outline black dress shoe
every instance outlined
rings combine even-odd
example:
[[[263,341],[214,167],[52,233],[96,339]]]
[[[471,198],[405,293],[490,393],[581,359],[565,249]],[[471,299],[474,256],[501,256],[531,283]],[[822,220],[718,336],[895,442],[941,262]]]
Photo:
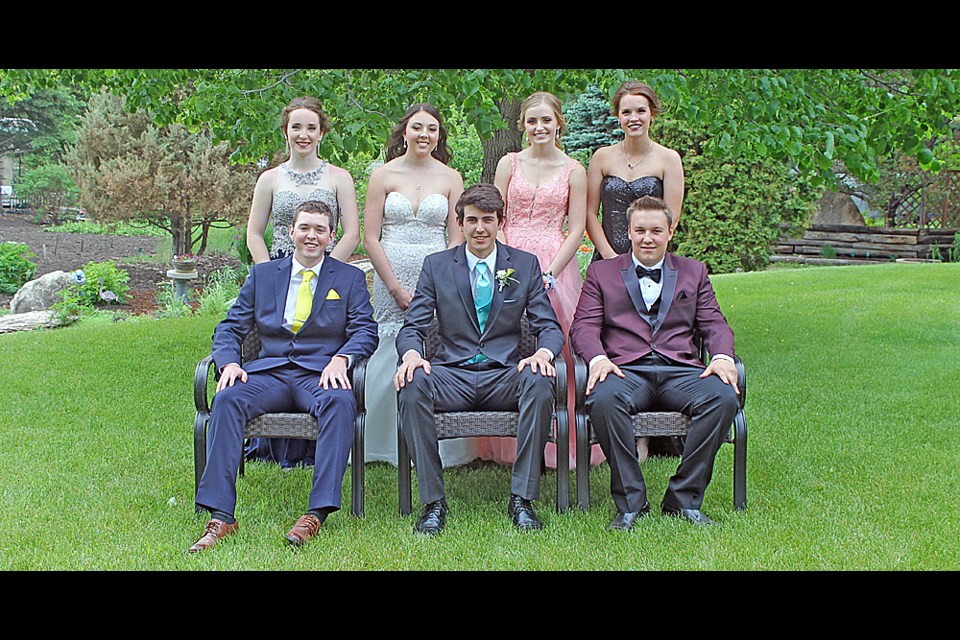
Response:
[[[427,504],[424,506],[419,519],[415,527],[416,532],[428,535],[435,535],[439,533],[443,530],[445,523],[445,518],[448,512],[447,505],[444,498]]]
[[[639,510],[632,512],[619,512],[607,527],[611,530],[630,530],[634,524],[636,520],[646,515],[650,512],[650,506],[647,501]]]
[[[539,530],[543,528],[542,524],[536,514],[530,501],[515,494],[511,494],[509,503],[508,512],[515,526],[522,530]]]
[[[662,505],[662,513],[665,515],[679,517],[689,521],[697,526],[707,526],[716,524],[698,509],[674,509],[668,506]]]

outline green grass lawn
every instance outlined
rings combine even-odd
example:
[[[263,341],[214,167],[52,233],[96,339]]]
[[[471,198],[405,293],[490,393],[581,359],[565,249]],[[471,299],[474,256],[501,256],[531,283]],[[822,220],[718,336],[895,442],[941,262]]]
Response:
[[[357,520],[345,510],[330,517],[317,539],[301,550],[290,549],[282,536],[304,509],[312,472],[253,463],[238,484],[240,532],[202,555],[186,553],[206,522],[193,508],[192,379],[195,364],[208,350],[216,318],[136,319],[112,323],[81,323],[60,329],[0,335],[4,366],[0,373],[0,570],[642,570],[960,570],[960,513],[956,507],[956,486],[960,476],[960,264],[888,264],[852,267],[816,267],[714,276],[713,282],[748,371],[748,508],[740,513],[732,506],[732,447],[723,446],[702,510],[721,525],[705,531],[655,514],[675,460],[656,459],[643,463],[655,515],[625,534],[604,530],[614,513],[606,464],[591,471],[591,510],[554,513],[555,471],[548,471],[538,509],[547,528],[527,535],[514,531],[505,513],[510,471],[484,462],[445,471],[451,513],[444,534],[431,540],[411,533],[417,515],[397,515],[396,469],[381,463],[367,465],[366,516]],[[349,473],[344,481],[344,504],[349,507]]]

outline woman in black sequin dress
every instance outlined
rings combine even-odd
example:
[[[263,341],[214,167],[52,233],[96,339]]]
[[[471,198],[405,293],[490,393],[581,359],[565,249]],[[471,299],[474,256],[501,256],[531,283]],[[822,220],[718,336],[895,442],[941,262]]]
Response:
[[[624,141],[598,149],[592,157],[588,171],[586,232],[595,246],[594,260],[611,258],[631,250],[626,212],[629,205],[640,196],[651,195],[663,198],[673,213],[674,231],[681,214],[684,192],[684,173],[680,155],[675,151],[653,141],[648,134],[654,119],[660,112],[660,103],[653,89],[645,83],[628,80],[619,87],[612,100],[613,113],[617,117],[624,135]],[[664,436],[638,439],[638,453],[641,461],[650,455],[680,456],[683,445],[683,438]]]
[[[649,136],[649,129],[660,110],[660,103],[653,89],[644,83],[629,81],[622,84],[613,97],[612,108],[624,133],[624,141],[598,149],[594,154],[589,165],[586,230],[596,249],[594,259],[610,258],[630,250],[630,242],[627,236],[626,208],[637,198],[644,195],[652,195],[663,198],[674,214],[674,231],[680,217],[684,192],[684,178],[682,162],[677,152],[653,141]]]

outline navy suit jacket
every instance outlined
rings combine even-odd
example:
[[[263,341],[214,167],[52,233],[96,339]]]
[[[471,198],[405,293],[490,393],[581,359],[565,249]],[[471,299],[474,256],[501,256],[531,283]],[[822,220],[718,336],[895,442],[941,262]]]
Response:
[[[365,276],[361,270],[327,256],[323,260],[309,317],[297,334],[283,326],[283,316],[292,268],[292,256],[254,265],[225,319],[218,324],[213,335],[213,357],[218,370],[231,362],[241,364],[240,351],[243,339],[254,325],[258,326],[262,351],[254,358],[241,365],[248,373],[270,369],[291,362],[309,370],[320,373],[335,355],[349,355],[354,362],[357,357],[372,355],[378,344],[378,327],[374,318]]]
[[[466,244],[428,255],[425,259],[415,292],[396,340],[399,358],[411,348],[423,356],[423,344],[435,312],[439,323],[440,347],[431,360],[432,364],[461,364],[479,352],[503,365],[517,365],[520,360],[520,321],[525,310],[532,334],[536,336],[538,348],[547,348],[556,356],[561,354],[564,343],[564,335],[543,285],[538,258],[533,254],[497,242],[497,272],[513,269],[512,279],[501,288],[494,279],[494,295],[485,330],[481,333],[476,313],[466,252]]]
[[[631,254],[627,252],[611,259],[597,261],[590,264],[570,330],[571,349],[589,363],[597,355],[606,355],[617,365],[627,364],[655,351],[676,361],[703,368],[694,339],[697,330],[703,338],[708,353],[734,356],[734,335],[721,311],[707,274],[706,266],[701,262],[669,253],[665,255],[661,281],[662,285],[659,312],[655,319],[649,317],[643,300]]]

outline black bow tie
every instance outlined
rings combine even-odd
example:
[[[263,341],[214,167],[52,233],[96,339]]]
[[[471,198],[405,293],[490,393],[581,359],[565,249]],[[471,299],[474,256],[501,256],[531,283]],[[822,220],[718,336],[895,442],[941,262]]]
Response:
[[[641,265],[637,265],[636,268],[637,277],[639,278],[648,277],[655,282],[659,283],[661,278],[662,269],[647,269]]]

